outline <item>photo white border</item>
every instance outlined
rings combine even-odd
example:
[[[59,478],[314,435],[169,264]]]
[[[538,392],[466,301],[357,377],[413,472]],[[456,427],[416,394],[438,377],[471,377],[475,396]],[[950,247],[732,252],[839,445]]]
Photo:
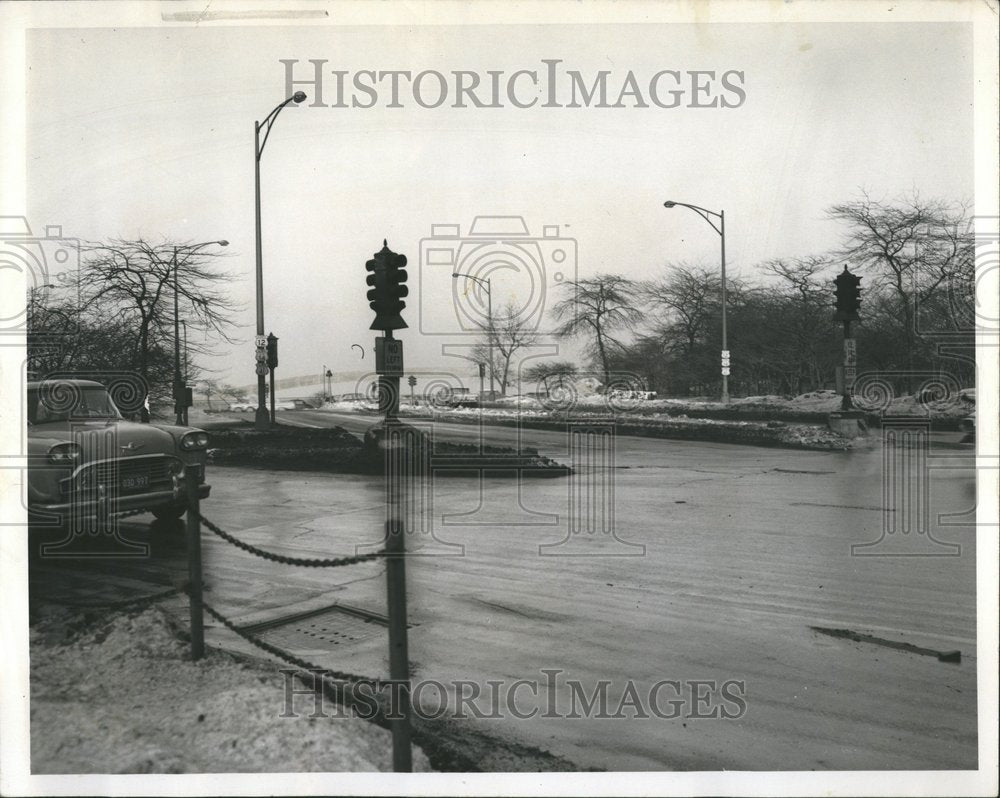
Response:
[[[998,350],[996,336],[982,337],[976,354],[980,365],[977,384],[980,507],[977,520],[979,771],[583,773],[535,774],[272,774],[31,776],[28,767],[28,630],[27,549],[24,536],[8,530],[0,538],[0,640],[4,641],[3,677],[0,684],[0,793],[11,795],[182,795],[205,794],[252,795],[297,794],[637,795],[996,795],[997,787],[998,562],[997,494]],[[0,86],[0,214],[21,214],[26,206],[25,123],[25,33],[29,28],[312,26],[367,25],[518,24],[880,22],[970,22],[974,23],[975,119],[975,215],[1000,217],[997,198],[998,59],[997,4],[981,0],[869,2],[838,1],[694,0],[687,2],[571,2],[563,0],[524,2],[445,0],[426,2],[246,2],[224,0],[164,3],[136,0],[129,2],[34,2],[0,4],[0,46],[4,78]],[[22,420],[11,417],[10,376],[23,378],[24,347],[0,346],[0,374],[4,382],[0,412],[0,452],[18,450]],[[185,13],[204,15],[197,22],[164,21],[161,15]],[[0,521],[16,520],[19,507],[0,507]],[[0,495],[5,495],[14,472],[0,470]],[[286,14],[284,18],[245,16],[249,12]],[[231,20],[210,17],[221,12],[240,16]],[[306,18],[288,15],[296,9],[310,12]],[[998,297],[980,297],[996,309]]]

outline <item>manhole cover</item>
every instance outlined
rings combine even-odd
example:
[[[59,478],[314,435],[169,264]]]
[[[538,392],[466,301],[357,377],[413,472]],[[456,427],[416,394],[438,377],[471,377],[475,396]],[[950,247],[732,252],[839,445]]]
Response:
[[[345,646],[386,633],[387,620],[384,616],[358,608],[336,605],[329,607],[263,622],[242,628],[242,631],[249,633],[271,644],[288,650],[319,649],[328,649],[333,646]]]

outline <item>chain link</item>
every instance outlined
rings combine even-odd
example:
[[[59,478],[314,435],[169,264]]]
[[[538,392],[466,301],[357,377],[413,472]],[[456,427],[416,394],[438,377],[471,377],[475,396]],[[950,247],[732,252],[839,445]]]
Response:
[[[360,555],[329,559],[310,559],[290,557],[269,552],[240,540],[226,532],[203,516],[199,515],[201,522],[217,536],[243,550],[265,559],[284,564],[308,567],[334,567],[350,565],[376,559],[384,556],[388,553],[383,549],[376,552]]]
[[[359,683],[363,682],[371,684],[375,687],[380,689],[386,684],[382,680],[347,672],[321,668],[280,648],[268,643],[241,629],[207,603],[202,602],[202,607],[205,611],[228,629],[258,648],[279,658],[291,664],[320,676],[341,682]]]
[[[202,602],[202,609],[235,634],[260,649],[288,663],[310,672],[322,679],[350,683],[367,683],[379,690],[388,683],[383,680],[352,673],[323,668],[264,641],[241,629],[207,603]],[[286,564],[310,567],[334,567],[355,564],[384,557],[387,553],[384,549],[367,554],[331,559],[306,559],[289,557],[268,552],[246,543],[227,533],[199,513],[200,521],[214,533],[224,540],[254,555],[273,561]],[[80,604],[74,606],[108,609],[123,607],[129,604],[146,602],[153,603],[176,593],[182,592],[190,597],[189,591],[173,588],[154,595],[126,601],[92,605]],[[146,513],[147,509],[140,508],[134,510],[111,513],[115,518],[121,519]]]

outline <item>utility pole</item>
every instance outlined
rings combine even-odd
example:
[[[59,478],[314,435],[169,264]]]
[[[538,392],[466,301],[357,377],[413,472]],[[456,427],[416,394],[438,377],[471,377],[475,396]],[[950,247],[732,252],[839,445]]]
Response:
[[[721,328],[722,337],[721,360],[721,400],[724,404],[729,402],[728,379],[730,375],[730,352],[728,348],[727,325],[727,307],[728,303],[727,292],[725,234],[725,210],[715,211],[691,204],[673,201],[666,201],[663,206],[669,209],[680,206],[693,210],[707,222],[721,238],[721,290],[720,294],[721,308]]]
[[[260,356],[266,344],[264,333],[264,315],[262,249],[260,161],[273,124],[281,110],[292,102],[297,105],[306,99],[305,92],[298,91],[275,107],[262,122],[254,121],[255,151],[255,254],[256,345],[257,351],[255,368],[258,382],[258,404],[255,414],[255,427],[259,430],[267,430],[273,422],[273,410],[269,421],[265,401],[265,376],[267,372],[265,358]]]

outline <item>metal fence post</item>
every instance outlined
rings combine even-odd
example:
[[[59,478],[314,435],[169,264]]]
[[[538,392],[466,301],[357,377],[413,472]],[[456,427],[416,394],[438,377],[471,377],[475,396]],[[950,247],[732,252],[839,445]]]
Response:
[[[198,491],[201,465],[186,465],[185,470],[185,490],[187,506],[186,535],[189,575],[189,595],[192,659],[196,661],[204,656],[204,630],[203,621],[200,501]]]

